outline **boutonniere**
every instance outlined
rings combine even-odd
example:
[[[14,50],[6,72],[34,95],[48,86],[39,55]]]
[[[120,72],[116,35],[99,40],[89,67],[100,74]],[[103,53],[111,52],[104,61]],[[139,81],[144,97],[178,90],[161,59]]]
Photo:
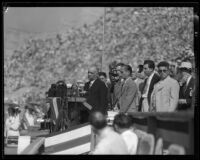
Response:
[[[162,90],[164,86],[159,86],[157,90],[157,91],[161,91]]]

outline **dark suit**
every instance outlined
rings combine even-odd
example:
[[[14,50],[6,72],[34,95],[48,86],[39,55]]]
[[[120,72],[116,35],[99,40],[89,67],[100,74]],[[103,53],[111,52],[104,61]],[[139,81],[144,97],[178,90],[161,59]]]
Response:
[[[151,80],[147,96],[149,107],[150,105],[150,101],[152,92],[154,88],[154,86],[159,80],[160,82],[160,76],[156,73],[155,72]],[[139,109],[137,110],[141,111],[142,107],[142,103],[143,99],[141,96],[139,103]],[[141,91],[141,95],[142,95],[147,81],[146,79],[144,82],[144,86],[143,84]]]
[[[104,82],[103,83],[100,79],[96,79],[92,85],[89,89],[87,100],[87,103],[91,105],[92,107],[92,111],[101,111],[106,114],[107,114],[107,108],[108,104],[107,95],[108,90]]]
[[[85,89],[83,90],[87,92],[84,94],[85,99],[86,98],[88,97],[88,94],[90,82],[89,80],[88,82],[86,82],[83,89]]]
[[[185,110],[191,108],[192,100],[192,95],[191,91],[194,91],[194,87],[195,81],[193,77],[192,77],[188,83],[187,87],[186,84],[186,83],[182,86],[181,86],[179,94],[179,99],[186,99],[186,104],[179,104],[178,106],[178,110]]]

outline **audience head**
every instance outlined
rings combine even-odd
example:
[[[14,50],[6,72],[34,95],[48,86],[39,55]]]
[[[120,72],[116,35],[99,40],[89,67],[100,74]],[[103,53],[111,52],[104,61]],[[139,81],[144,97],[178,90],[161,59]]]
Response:
[[[192,74],[192,64],[189,62],[182,62],[180,67],[181,75],[182,79],[181,80],[184,84],[186,82],[188,77]]]
[[[105,84],[107,80],[107,76],[105,72],[99,72],[99,77]]]
[[[93,66],[89,68],[88,73],[88,77],[89,81],[91,81],[97,79],[98,75],[98,68],[94,66]]]
[[[124,65],[122,68],[122,76],[124,79],[128,79],[127,78],[132,76],[132,67],[129,65]]]
[[[25,111],[32,115],[35,114],[35,110],[33,108],[32,109],[30,105],[26,105],[25,107]]]
[[[116,131],[116,132],[121,133],[126,130],[130,129],[132,123],[131,122],[131,118],[127,115],[123,114],[125,113],[119,113],[121,114],[117,114],[114,118],[113,124],[114,128]]]
[[[138,65],[137,72],[137,73],[141,73],[143,70],[143,65]]]
[[[8,115],[11,116],[15,116],[15,109],[13,107],[9,107],[8,110]]]
[[[170,73],[169,68],[169,63],[165,61],[163,61],[159,63],[157,67],[158,67],[158,72],[159,74],[161,79],[164,80],[169,74]]]
[[[143,68],[145,75],[149,77],[151,75],[155,68],[155,65],[153,61],[151,60],[145,60],[144,63]]]
[[[190,74],[191,74],[192,70],[192,64],[191,63],[187,61],[188,62],[185,61],[181,63],[180,69],[183,74],[187,73]]]
[[[56,89],[56,84],[51,84],[51,89]]]
[[[122,78],[122,69],[125,64],[123,63],[118,63],[116,66],[117,73],[119,76],[119,78]]]
[[[19,108],[19,106],[10,106],[9,108],[8,106],[7,112],[9,116],[15,116],[19,115],[20,111],[21,112]]]
[[[107,120],[105,114],[104,114],[100,111],[96,111],[92,112],[89,119],[90,121],[90,123],[94,132],[94,133],[99,134],[99,132],[107,126]]]
[[[180,59],[179,57],[175,59],[177,66],[180,66],[181,64],[181,57]]]

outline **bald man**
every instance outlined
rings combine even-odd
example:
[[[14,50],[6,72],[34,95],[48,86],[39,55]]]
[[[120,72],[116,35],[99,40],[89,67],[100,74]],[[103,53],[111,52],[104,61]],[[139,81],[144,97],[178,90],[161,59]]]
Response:
[[[101,154],[105,155],[109,154],[110,155],[115,155],[128,154],[128,149],[125,142],[121,136],[110,127],[107,126],[106,116],[101,112],[97,111],[95,112],[93,112],[90,116],[90,122],[92,129],[93,132],[97,135],[97,139],[96,140],[97,144],[94,149],[95,150],[90,153],[92,155],[101,155]]]
[[[92,110],[90,111],[100,111],[104,113],[105,114],[107,114],[107,108],[108,104],[107,97],[107,88],[104,82],[101,81],[98,77],[98,69],[95,67],[90,67],[88,71],[88,78],[90,82],[89,87],[88,95],[87,99],[87,103],[91,105],[92,106]]]

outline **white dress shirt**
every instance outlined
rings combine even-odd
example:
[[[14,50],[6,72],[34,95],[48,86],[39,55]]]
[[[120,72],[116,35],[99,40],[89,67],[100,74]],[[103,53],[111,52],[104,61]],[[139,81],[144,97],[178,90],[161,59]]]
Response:
[[[17,116],[11,116],[6,119],[5,127],[6,129],[6,137],[11,136],[19,136],[20,134],[19,135],[19,130],[20,122],[19,115]]]
[[[153,73],[148,77],[146,85],[147,85],[147,87],[146,91],[142,96],[143,98],[147,98],[150,85],[150,83],[155,73],[155,71],[153,71]]]
[[[121,135],[123,138],[128,148],[128,153],[132,155],[136,154],[138,142],[138,138],[136,134],[131,130],[126,130],[128,131],[124,131]]]
[[[99,135],[99,140],[97,146],[96,144],[95,150],[91,153],[95,155],[104,154],[119,154],[117,155],[124,154],[128,154],[128,150],[124,140],[123,139],[119,134],[114,131],[109,127],[105,127],[107,128],[104,128],[100,136]]]

